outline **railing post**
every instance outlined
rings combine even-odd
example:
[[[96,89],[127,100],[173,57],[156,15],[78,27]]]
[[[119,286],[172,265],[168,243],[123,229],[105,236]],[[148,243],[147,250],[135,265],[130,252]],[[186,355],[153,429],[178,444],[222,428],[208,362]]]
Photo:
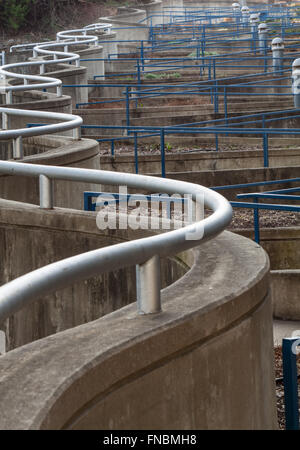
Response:
[[[79,127],[75,128],[72,131],[72,135],[73,139],[78,140],[82,139],[81,138],[81,128]]]
[[[20,136],[15,139],[13,139],[13,159],[22,159],[23,157],[23,149],[22,140],[22,136]]]
[[[2,129],[4,130],[8,130],[9,126],[8,119],[8,114],[4,112],[2,112]]]
[[[130,112],[129,95],[129,86],[126,86],[126,118],[127,134],[129,134],[130,120]]]
[[[134,135],[134,149],[135,165],[135,173],[138,174],[138,146],[137,137],[137,133],[135,130]]]
[[[286,429],[289,430],[299,430],[299,412],[298,391],[297,368],[297,363],[296,352],[292,350],[296,348],[297,342],[299,346],[299,337],[297,338],[283,338],[282,343],[283,374],[284,390],[285,411]]]
[[[152,314],[161,312],[161,300],[160,291],[161,287],[160,272],[160,259],[158,255],[155,255],[147,261],[142,264],[136,265],[136,284],[137,294],[138,314]]]
[[[43,209],[52,209],[53,207],[53,180],[42,174],[39,177],[39,184],[40,204],[40,208]]]
[[[45,73],[45,65],[43,62],[40,66],[40,73],[41,75]]]
[[[6,103],[7,105],[11,105],[12,103],[12,98],[13,98],[12,94],[12,90],[10,90],[6,92]]]
[[[260,244],[260,237],[259,218],[259,209],[255,207],[254,208],[253,212],[254,216],[254,235],[255,235],[254,239],[257,244]],[[254,203],[258,203],[258,197],[253,197],[253,201]]]
[[[161,170],[162,176],[164,179],[166,175],[165,174],[165,130],[162,128],[161,127],[160,134],[160,141],[161,159]]]
[[[60,86],[57,86],[56,91],[58,97],[61,97],[62,95],[62,85],[58,85]]]
[[[143,40],[141,40],[140,56],[141,63],[142,67],[142,71],[144,72],[144,47]]]
[[[269,162],[268,145],[268,135],[269,134],[265,133],[263,135],[263,143],[264,161],[264,167],[269,167]]]
[[[1,53],[1,64],[2,66],[5,65],[5,53],[4,49]]]
[[[218,94],[218,84],[216,79],[215,83],[214,96],[214,112],[216,115],[219,111]]]
[[[111,156],[114,157],[114,139],[111,139]]]
[[[225,85],[224,88],[224,108],[225,122],[226,126],[228,125],[228,121],[227,119],[228,113],[227,96],[227,89]]]

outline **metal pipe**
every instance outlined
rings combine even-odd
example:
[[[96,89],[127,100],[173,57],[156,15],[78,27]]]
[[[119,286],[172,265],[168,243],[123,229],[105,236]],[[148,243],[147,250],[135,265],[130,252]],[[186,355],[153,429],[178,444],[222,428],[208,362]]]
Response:
[[[40,175],[39,176],[39,182],[40,204],[40,208],[43,209],[52,209],[53,207],[53,180],[42,174]]]
[[[136,278],[137,300],[138,310],[139,314],[150,314],[157,313],[161,312],[161,299],[160,292],[161,288],[160,271],[160,259],[158,255],[155,255],[147,261],[142,264],[136,265]]]
[[[20,136],[15,139],[13,139],[13,159],[22,159],[23,157],[23,149],[22,136]]]
[[[0,140],[5,139],[14,139],[20,136],[27,137],[38,136],[44,134],[50,134],[74,129],[80,127],[83,122],[82,118],[79,116],[69,114],[29,110],[22,110],[11,108],[4,108],[0,107],[0,113],[2,113],[2,131],[0,131]],[[17,116],[34,118],[47,120],[50,119],[60,121],[59,123],[53,124],[49,124],[37,127],[24,128],[22,129],[8,130],[8,125],[7,116]]]
[[[232,215],[232,209],[228,201],[218,193],[202,186],[181,181],[133,174],[87,169],[19,163],[8,161],[0,161],[0,173],[40,177],[41,195],[41,207],[48,208],[53,206],[51,199],[50,179],[59,179],[113,185],[125,185],[132,188],[137,188],[154,192],[164,192],[168,194],[178,193],[182,195],[188,194],[197,202],[197,196],[202,196],[205,202],[205,206],[213,210],[212,214],[203,220],[169,232],[129,242],[118,244],[78,255],[46,266],[27,274],[0,287],[0,321],[4,320],[27,304],[42,296],[49,294],[74,283],[109,271],[134,265],[141,265],[155,256],[164,257],[171,256],[196,246],[216,236],[230,223]],[[158,269],[153,267],[145,269],[145,273],[151,272],[153,277],[158,278],[155,274]],[[153,298],[157,308],[157,291]]]

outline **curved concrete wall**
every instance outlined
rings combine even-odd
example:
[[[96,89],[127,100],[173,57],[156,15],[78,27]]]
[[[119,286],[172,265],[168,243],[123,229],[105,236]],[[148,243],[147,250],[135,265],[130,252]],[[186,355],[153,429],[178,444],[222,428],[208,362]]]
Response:
[[[300,227],[290,227],[288,228],[273,228],[260,230],[260,243],[267,252],[270,258],[271,269],[271,275],[270,279],[274,318],[288,320],[300,320],[300,299],[299,295],[300,289]],[[252,237],[254,233],[244,230],[237,231],[243,235],[248,237]]]
[[[163,0],[159,0],[153,1],[149,0],[151,1],[145,1],[138,5],[137,6],[138,9],[144,9],[146,12],[147,18],[147,22],[148,26],[154,26],[162,23],[163,21],[163,15],[162,17],[163,11],[163,5],[164,1]]]
[[[212,242],[203,245],[195,251],[195,264],[185,276],[163,291],[163,314],[137,317],[135,304],[129,305],[90,323],[51,336],[10,352],[0,358],[1,381],[0,392],[4,414],[0,418],[0,429],[255,429],[276,429],[276,416],[274,387],[272,326],[270,298],[268,294],[268,260],[263,250],[245,238],[226,232]]]
[[[0,200],[0,247],[1,251],[0,286],[23,274],[50,263],[70,256],[117,243],[137,237],[135,232],[129,230],[118,233],[113,231],[101,232],[96,225],[96,215],[92,213],[85,213],[72,210],[60,210],[45,211],[30,205]],[[11,349],[52,334],[94,320],[127,304],[135,301],[135,268],[131,267],[95,277],[69,288],[48,296],[25,308],[16,314],[7,321],[5,327],[7,338],[7,348]],[[188,263],[188,255],[180,258],[171,258],[162,261],[162,284],[166,286],[182,276],[189,268],[188,264],[193,264],[193,259]]]
[[[94,169],[100,169],[99,151],[97,142],[89,139],[73,140],[73,138],[52,136],[44,136],[24,139],[24,157],[22,162],[41,164],[58,165]],[[16,176],[10,176],[1,174],[0,177],[0,190],[2,198],[35,204],[39,204],[39,184],[37,178]],[[63,181],[54,181],[54,203],[56,207],[65,207],[70,208],[83,209],[83,192],[90,190],[102,191],[100,185],[84,183],[75,183]],[[8,159],[9,149],[2,149],[0,155],[4,159]]]
[[[149,32],[146,17],[146,11],[138,9],[122,7],[123,8],[118,8],[118,13],[114,16],[103,17],[99,18],[99,21],[105,23],[111,23],[113,26],[112,31],[117,33],[117,40],[148,40],[149,36]]]
[[[274,317],[286,320],[300,320],[300,269],[296,269],[292,270],[275,270],[271,272],[271,287]]]

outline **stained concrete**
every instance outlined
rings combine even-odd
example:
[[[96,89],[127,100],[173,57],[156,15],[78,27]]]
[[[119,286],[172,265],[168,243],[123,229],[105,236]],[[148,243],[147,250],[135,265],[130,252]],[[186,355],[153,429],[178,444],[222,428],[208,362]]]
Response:
[[[0,395],[2,400],[1,429],[258,429],[276,429],[274,372],[272,352],[273,342],[270,298],[268,294],[268,259],[261,247],[242,237],[225,232],[218,238],[199,247],[195,252],[196,260],[192,268],[185,276],[163,291],[163,313],[149,316],[137,316],[135,303],[123,308],[95,321],[38,341],[8,353],[0,359]]]

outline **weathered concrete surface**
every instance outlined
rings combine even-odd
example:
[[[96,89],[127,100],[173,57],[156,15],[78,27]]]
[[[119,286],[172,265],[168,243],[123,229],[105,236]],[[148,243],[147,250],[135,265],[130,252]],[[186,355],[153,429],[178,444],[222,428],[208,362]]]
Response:
[[[24,139],[24,157],[22,162],[75,167],[93,169],[100,169],[99,149],[96,141],[87,139],[73,140],[72,138],[55,136],[44,136]],[[39,204],[39,193],[38,178],[18,176],[2,175],[0,177],[0,194],[2,198],[35,204]],[[83,192],[89,190],[101,190],[101,186],[96,184],[86,183],[76,183],[58,180],[54,182],[54,206],[83,209]],[[9,152],[1,152],[2,159],[9,159]]]
[[[1,254],[0,277],[0,285],[47,264],[81,253],[139,237],[145,236],[146,232],[136,232],[129,230],[118,233],[114,230],[100,231],[96,225],[96,214],[60,209],[45,211],[31,205],[0,200],[0,248]],[[77,325],[91,321],[136,300],[135,285],[135,268],[131,267],[95,277],[46,297],[27,307],[12,317],[6,322],[7,346],[10,349]],[[193,263],[193,257],[190,263],[186,256],[162,260],[162,285],[166,286],[182,276]]]
[[[300,227],[275,228],[260,228],[260,244],[268,254],[270,259],[271,270],[281,270],[300,269]],[[236,230],[237,233],[252,239],[254,235],[252,230],[241,230]]]
[[[298,330],[297,336],[298,335],[300,335],[300,321],[296,321],[286,320],[288,321],[280,320],[274,320],[273,322],[274,344],[276,346],[281,346],[282,344],[282,339],[286,337],[292,337],[293,333],[294,332]]]
[[[220,152],[199,150],[194,152],[192,151],[165,155],[165,165],[167,172],[172,173],[177,172],[190,171],[197,172],[209,170],[227,170],[242,169],[258,167],[263,167],[263,150],[246,150],[218,151]],[[296,166],[300,166],[300,148],[283,148],[281,149],[273,149],[269,150],[269,167]],[[113,157],[106,155],[100,156],[101,166],[102,170],[115,170],[123,172],[134,172],[135,166],[134,150],[132,147],[131,154],[117,155]],[[139,173],[145,174],[161,172],[161,154],[140,155],[138,158]]]
[[[271,291],[273,307],[273,313],[275,318],[279,318],[285,320],[300,320],[300,269],[288,270],[275,270],[271,272]]]
[[[0,359],[1,429],[244,429],[265,429],[276,428],[276,416],[273,359],[273,343],[270,298],[268,294],[268,258],[260,247],[242,237],[225,232],[221,236],[197,249],[195,264],[187,274],[163,292],[163,314],[137,317],[135,305],[130,305],[91,323],[49,337],[8,353]]]
[[[300,166],[283,166],[281,167],[271,167],[267,168],[261,167],[243,169],[225,170],[211,170],[195,172],[181,172],[167,173],[167,177],[169,178],[196,183],[209,187],[230,185],[273,180],[296,178],[300,176]],[[220,190],[219,192],[227,198],[231,200],[236,199],[236,193],[257,191],[257,187],[247,187],[247,188],[235,190]],[[278,189],[285,187],[293,187],[290,185],[283,186],[282,184],[278,185]]]

